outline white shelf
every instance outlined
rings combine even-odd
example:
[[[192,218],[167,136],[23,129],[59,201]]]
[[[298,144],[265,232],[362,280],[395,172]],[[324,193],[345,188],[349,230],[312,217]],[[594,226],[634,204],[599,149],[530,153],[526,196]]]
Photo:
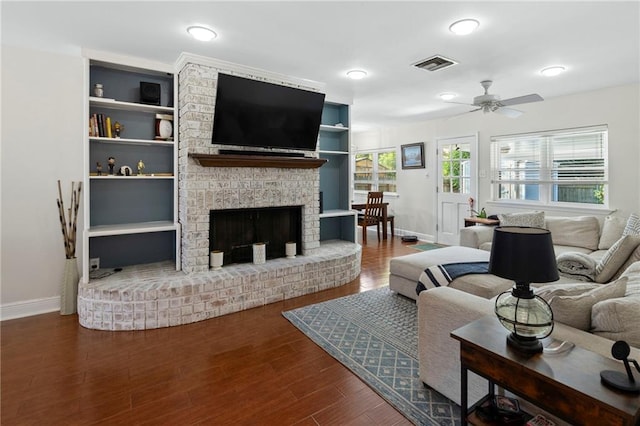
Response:
[[[104,108],[131,111],[135,111],[153,113],[164,113],[173,115],[174,111],[174,107],[167,107],[152,105],[137,103],[119,101],[107,98],[89,97],[90,106],[96,106]]]
[[[325,210],[323,213],[319,214],[319,217],[322,218],[336,217],[355,216],[357,212],[350,210],[344,210],[336,209],[334,210]]]
[[[177,230],[178,225],[170,221],[159,221],[155,222],[149,222],[126,224],[91,226],[88,230],[88,237],[93,237],[110,236],[131,234],[135,234],[155,232],[160,232]]]
[[[345,126],[325,125],[320,125],[320,131],[333,132],[345,132],[349,130],[349,128]]]
[[[103,179],[112,180],[121,179],[128,180],[163,179],[174,179],[174,175],[168,176],[164,175],[156,176],[150,173],[143,175],[139,176],[139,175],[124,176],[120,175],[110,175],[94,176],[90,176],[91,181],[95,179],[98,180]]]
[[[168,146],[170,147],[174,145],[174,141],[157,140],[137,139],[118,138],[98,137],[94,137],[92,136],[88,139],[93,142],[115,144],[124,144],[145,145],[149,145]]]

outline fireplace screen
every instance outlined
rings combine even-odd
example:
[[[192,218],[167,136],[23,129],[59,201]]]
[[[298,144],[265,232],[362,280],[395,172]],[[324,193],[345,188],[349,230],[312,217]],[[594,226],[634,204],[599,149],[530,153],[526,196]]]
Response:
[[[223,264],[241,263],[252,262],[253,251],[251,246],[255,243],[261,242],[266,244],[266,259],[272,259],[286,256],[285,244],[292,241],[297,243],[298,255],[301,251],[301,236],[302,206],[277,207],[240,209],[210,210],[210,219],[209,246],[210,251],[224,251],[224,257]]]

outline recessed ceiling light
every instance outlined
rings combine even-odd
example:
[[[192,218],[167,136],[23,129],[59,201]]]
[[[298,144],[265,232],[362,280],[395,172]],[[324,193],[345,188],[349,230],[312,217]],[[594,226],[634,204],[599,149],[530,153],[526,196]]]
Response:
[[[362,79],[367,76],[367,72],[363,70],[351,70],[346,73],[346,74],[350,79],[357,80]]]
[[[471,33],[479,27],[479,21],[472,19],[464,19],[455,22],[449,26],[449,30],[455,34],[460,35],[466,35]]]
[[[191,26],[187,28],[187,32],[193,37],[198,40],[203,41],[209,41],[215,39],[218,35],[212,30],[203,26]]]
[[[556,76],[562,73],[566,70],[564,66],[553,66],[542,69],[540,72],[543,75],[549,77]]]
[[[443,93],[439,94],[439,96],[442,100],[447,101],[448,101],[457,97],[457,94],[449,92],[445,92],[447,93]]]

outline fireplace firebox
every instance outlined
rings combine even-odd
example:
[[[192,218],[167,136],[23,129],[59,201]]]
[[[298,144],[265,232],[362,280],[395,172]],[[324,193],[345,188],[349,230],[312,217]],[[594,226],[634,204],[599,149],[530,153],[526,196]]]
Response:
[[[253,244],[260,242],[266,244],[266,259],[272,259],[286,257],[285,246],[287,242],[297,242],[297,254],[301,254],[302,212],[302,206],[284,206],[280,207],[210,210],[209,251],[224,251],[223,265],[253,262]]]

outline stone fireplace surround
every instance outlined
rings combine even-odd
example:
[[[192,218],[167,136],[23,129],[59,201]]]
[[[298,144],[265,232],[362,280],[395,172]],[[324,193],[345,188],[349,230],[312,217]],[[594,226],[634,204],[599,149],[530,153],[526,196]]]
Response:
[[[277,167],[257,164],[253,167],[202,167],[197,155],[216,155],[220,147],[211,144],[217,73],[221,71],[311,90],[318,90],[304,81],[293,81],[289,78],[219,61],[183,54],[179,60],[179,96],[178,215],[182,230],[180,263],[183,272],[173,271],[168,263],[137,266],[114,276],[80,285],[78,301],[78,312],[81,326],[102,330],[124,330],[147,329],[186,324],[342,285],[356,278],[360,272],[361,247],[357,244],[341,241],[320,242],[319,205],[319,168]],[[209,214],[211,210],[287,206],[302,205],[302,238],[298,243],[304,256],[293,259],[275,259],[263,265],[244,264],[227,266],[220,271],[209,271]]]

